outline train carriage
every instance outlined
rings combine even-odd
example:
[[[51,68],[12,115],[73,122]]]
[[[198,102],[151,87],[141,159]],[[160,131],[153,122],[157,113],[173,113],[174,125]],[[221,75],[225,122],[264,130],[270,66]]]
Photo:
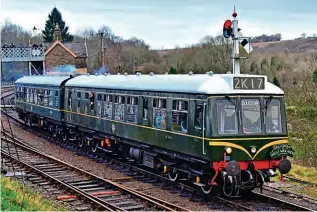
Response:
[[[54,126],[62,126],[63,114],[61,109],[62,105],[61,98],[63,95],[63,88],[65,81],[71,77],[69,76],[25,76],[15,81],[16,93],[15,104],[20,118],[24,120],[26,124],[30,125],[35,123],[39,125],[45,126],[51,129],[52,124],[49,123],[54,123]]]
[[[212,186],[227,178],[223,173],[240,178],[246,187],[254,188],[257,183],[255,179],[268,180],[275,169],[279,168],[282,173],[288,172],[291,164],[285,158],[281,164],[281,157],[272,159],[270,153],[275,145],[287,144],[287,129],[282,90],[267,81],[266,76],[249,75],[215,74],[211,72],[204,75],[140,75],[98,75],[79,76],[69,80],[65,85],[64,108],[66,125],[76,134],[81,146],[89,144],[94,151],[102,147],[110,152],[119,153],[148,167],[166,171],[171,180],[175,180],[181,176],[195,178],[195,184],[201,186],[204,192],[209,193]]]

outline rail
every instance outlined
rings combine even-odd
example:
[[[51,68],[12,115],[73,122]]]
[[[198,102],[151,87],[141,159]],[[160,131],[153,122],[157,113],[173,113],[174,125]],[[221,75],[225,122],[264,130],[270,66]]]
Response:
[[[57,159],[42,152],[41,152],[33,147],[27,145],[17,139],[2,131],[8,139],[3,140],[16,145],[20,152],[28,152],[27,157],[31,158],[30,152],[33,156],[30,164],[26,158],[22,161],[17,161],[17,157],[10,155],[6,151],[2,149],[1,152],[4,156],[15,160],[22,165],[39,173],[44,177],[50,179],[59,184],[60,184],[79,195],[83,196],[88,199],[108,210],[121,210],[125,211],[134,208],[139,210],[153,207],[157,209],[172,211],[188,211],[188,210],[180,206],[175,205],[150,196],[121,185],[110,180],[104,179]],[[134,197],[128,201],[131,201],[130,206],[123,207],[119,207],[120,204],[109,203],[112,197],[117,197],[124,194],[128,194]],[[74,172],[82,176],[86,176],[88,180],[81,180],[81,183],[70,180],[62,180],[64,175],[74,175]],[[34,160],[39,160],[41,164],[55,164],[53,165],[59,168],[53,167],[50,169],[46,166],[40,165],[36,166]],[[110,200],[108,201],[98,197],[102,196],[104,194],[108,194]],[[141,203],[146,201],[146,206]],[[90,181],[94,181],[93,185],[91,185]],[[93,191],[99,191],[92,193],[87,191]],[[49,174],[54,172],[54,176]],[[55,174],[59,172],[59,176]],[[132,201],[135,199],[140,201]],[[109,192],[109,189],[114,192]],[[86,189],[91,187],[91,189]]]
[[[258,207],[263,207],[257,204],[264,205],[264,207],[282,208],[290,210],[312,211],[312,209],[289,202],[283,200],[279,198],[281,197],[275,198],[268,195],[257,193],[251,193],[251,199],[247,200],[248,199],[229,199],[225,197],[216,197],[216,200],[221,202],[231,208],[247,211],[248,210],[253,210]],[[103,156],[99,155],[98,158],[97,155],[93,153],[92,154],[87,154],[81,153],[81,155],[92,156],[91,158],[97,158],[99,162],[102,161],[102,163],[111,165],[115,165],[124,166],[119,169],[127,170],[127,166],[133,173],[132,178],[137,177],[135,178],[140,180],[139,176],[143,174],[145,179],[150,179],[148,178],[155,179],[161,181],[166,182],[167,178],[161,175],[153,173],[123,162],[117,159],[109,158],[104,154]],[[197,190],[191,186],[177,181],[175,189],[179,188],[181,193],[186,190],[191,191],[197,195],[199,190]],[[67,144],[54,141],[52,142],[56,144],[66,148],[69,150],[73,150],[77,152],[78,150],[71,148],[73,147],[65,146]],[[11,115],[7,114],[10,117],[24,126],[25,126],[23,122],[16,118]],[[43,135],[46,139],[50,136],[46,136],[44,131],[41,133],[41,138]],[[37,128],[33,128],[35,133],[37,132]],[[48,139],[51,141],[53,139]],[[135,173],[140,173],[136,175]]]

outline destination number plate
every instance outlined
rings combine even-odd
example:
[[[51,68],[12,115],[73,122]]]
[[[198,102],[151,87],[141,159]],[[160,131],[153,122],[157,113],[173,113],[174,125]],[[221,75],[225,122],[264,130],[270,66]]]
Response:
[[[264,89],[265,87],[265,78],[263,77],[234,77],[233,80],[233,89],[250,90],[257,90]]]

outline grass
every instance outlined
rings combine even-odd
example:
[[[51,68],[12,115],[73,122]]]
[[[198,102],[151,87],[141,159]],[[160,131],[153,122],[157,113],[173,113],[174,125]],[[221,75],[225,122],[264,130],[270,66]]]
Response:
[[[15,180],[10,178],[1,176],[1,211],[64,211],[66,210],[61,204],[53,202],[53,201],[46,199],[39,194],[31,190]]]
[[[284,176],[288,176],[308,182],[317,184],[317,169],[312,167],[305,167],[300,165],[292,164],[292,168],[290,172]],[[294,186],[291,187],[287,186],[281,187],[281,189],[286,190],[290,190],[297,193],[302,194],[313,197],[317,197],[317,186],[304,185],[296,182],[290,181],[287,182],[290,183]],[[277,170],[278,175],[271,179],[277,181],[278,181],[280,176],[278,171]]]

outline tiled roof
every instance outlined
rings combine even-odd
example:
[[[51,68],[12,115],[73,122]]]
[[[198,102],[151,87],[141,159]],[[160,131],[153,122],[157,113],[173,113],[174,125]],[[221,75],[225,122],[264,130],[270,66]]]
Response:
[[[77,57],[87,57],[87,55],[86,48],[84,43],[73,42],[69,42],[67,43],[63,43],[63,45],[73,52]],[[44,43],[45,51],[47,51],[54,43],[55,42],[52,42],[48,43]]]

